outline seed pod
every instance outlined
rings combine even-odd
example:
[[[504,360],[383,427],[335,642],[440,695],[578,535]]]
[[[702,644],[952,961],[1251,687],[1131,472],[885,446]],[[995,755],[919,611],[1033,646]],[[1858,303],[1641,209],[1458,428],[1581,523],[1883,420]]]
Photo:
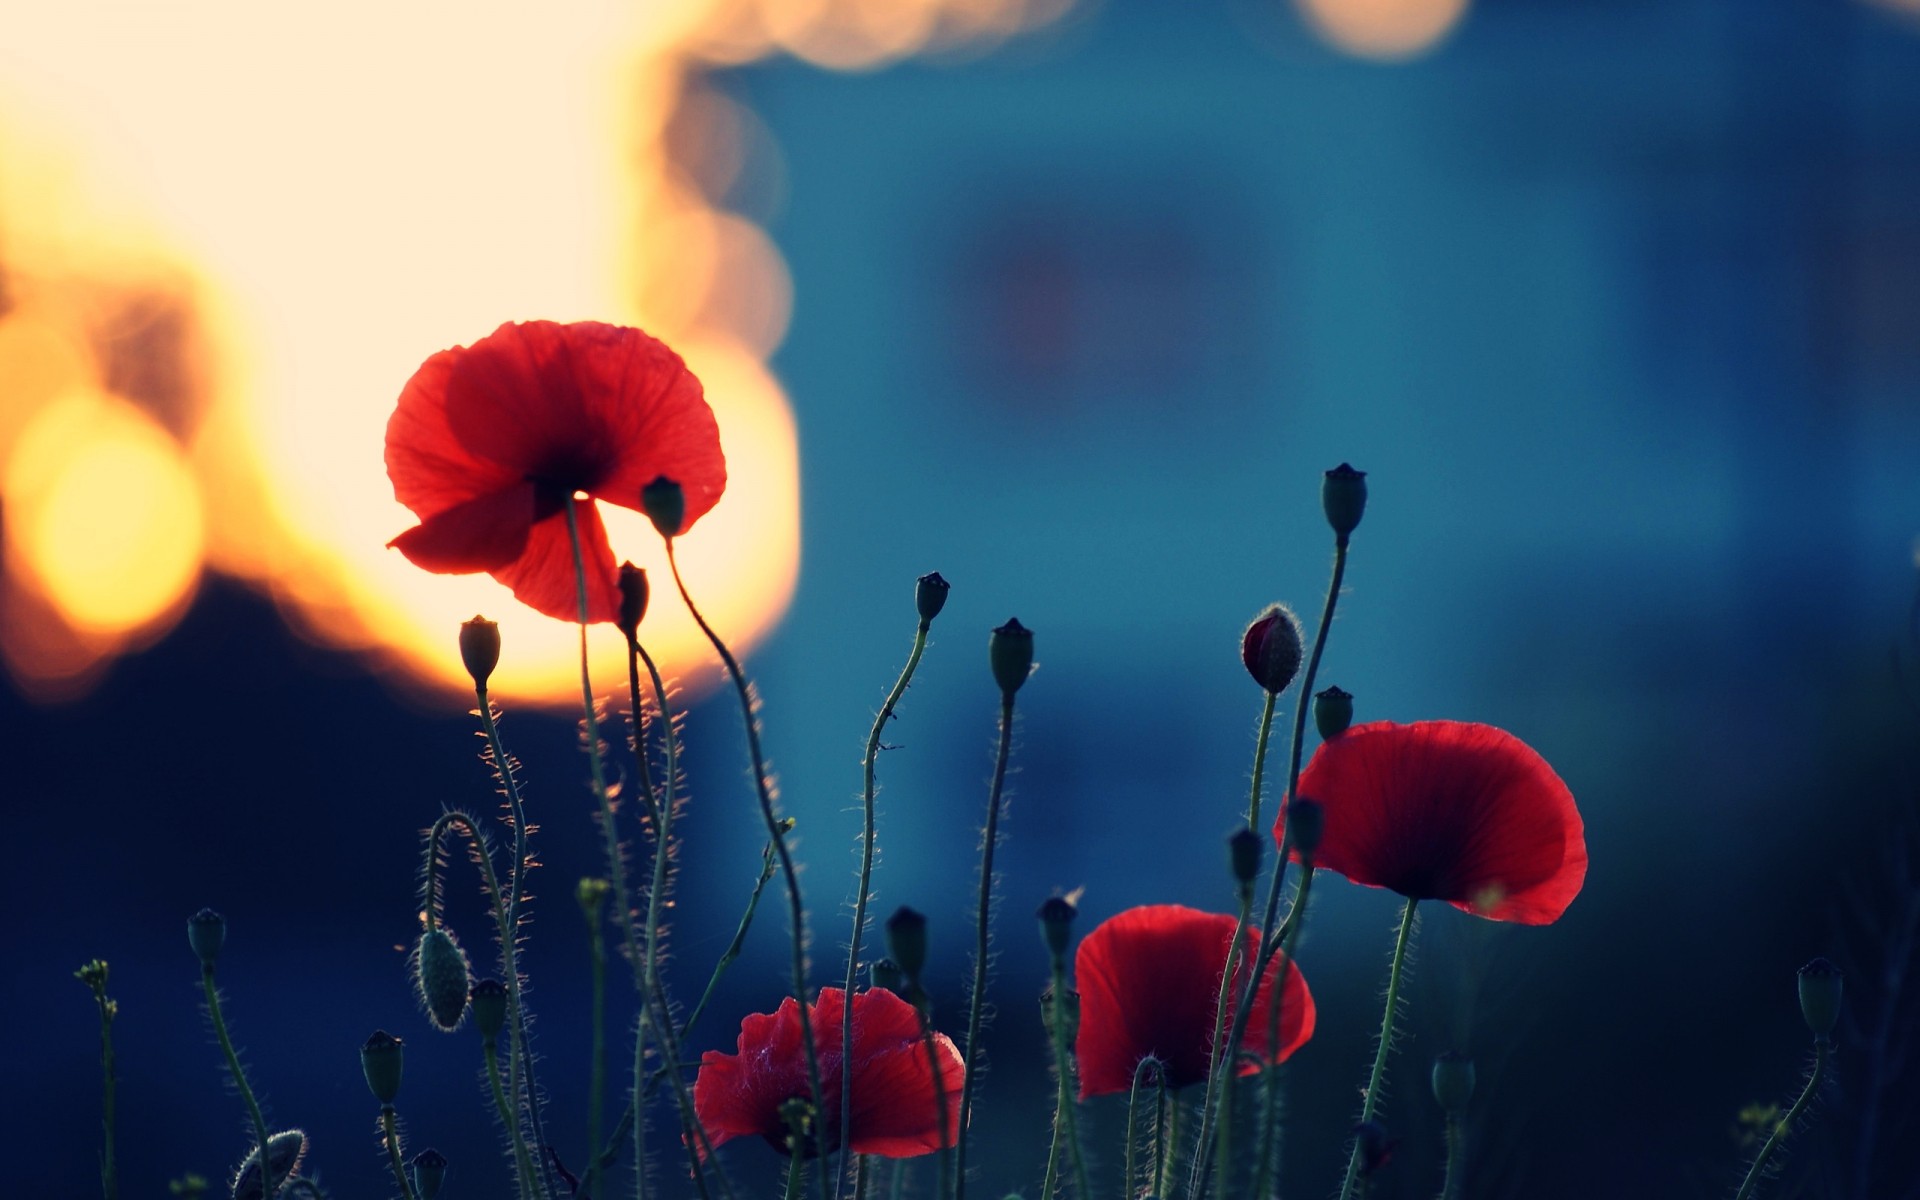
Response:
[[[203,908],[190,918],[188,932],[190,945],[204,967],[209,969],[213,967],[223,947],[226,931],[226,924],[223,916],[210,908]]]
[[[505,1027],[506,1022],[509,994],[504,984],[495,979],[483,979],[474,984],[469,994],[469,999],[477,1028],[483,1037],[490,1040],[498,1037]]]
[[[362,1045],[361,1054],[364,1075],[372,1094],[384,1105],[391,1104],[397,1095],[401,1083],[403,1062],[402,1040],[383,1031],[377,1031]]]
[[[1354,711],[1352,695],[1337,687],[1331,687],[1315,694],[1313,712],[1316,727],[1322,740],[1327,742],[1345,732],[1351,725]]]
[[[1068,898],[1054,895],[1040,905],[1037,914],[1043,940],[1051,955],[1057,959],[1063,957],[1070,941],[1072,924],[1077,915],[1077,908]]]
[[[994,677],[1003,695],[1009,697],[1019,690],[1031,673],[1033,661],[1033,633],[1014,618],[992,631],[989,648],[990,663]]]
[[[915,600],[918,613],[922,622],[930,623],[942,610],[949,594],[951,585],[937,571],[919,577],[916,583]]]
[[[1431,1075],[1431,1086],[1435,1100],[1448,1115],[1456,1118],[1465,1113],[1476,1084],[1475,1064],[1471,1058],[1461,1052],[1449,1051],[1435,1057]]]
[[[413,1158],[411,1163],[414,1186],[421,1200],[435,1200],[443,1184],[448,1164],[448,1160],[436,1150],[430,1148],[422,1151]]]
[[[307,1136],[297,1128],[269,1135],[267,1141],[267,1159],[276,1185],[287,1181],[295,1172],[307,1148]],[[252,1149],[235,1174],[231,1187],[232,1200],[264,1200],[265,1182],[261,1177],[259,1147]]]
[[[888,952],[904,979],[918,980],[924,967],[927,955],[927,917],[907,906],[902,906],[886,921],[885,930]]]
[[[659,476],[643,487],[641,494],[641,507],[661,535],[668,538],[677,536],[684,526],[685,501],[684,492],[679,483],[665,476]]]
[[[437,927],[422,934],[414,958],[416,988],[433,1024],[446,1033],[457,1028],[464,1017],[468,997],[470,974],[467,958],[448,929]]]
[[[1825,1040],[1835,1027],[1839,1018],[1844,981],[1841,970],[1825,958],[1815,958],[1800,969],[1797,978],[1800,1004],[1805,1021],[1817,1039]]]
[[[1323,511],[1330,526],[1339,538],[1344,539],[1358,526],[1364,514],[1367,498],[1366,472],[1356,470],[1346,463],[1325,472],[1322,490]]]
[[[499,660],[501,641],[497,623],[479,616],[462,623],[459,636],[459,647],[463,663],[477,688],[484,689]]]

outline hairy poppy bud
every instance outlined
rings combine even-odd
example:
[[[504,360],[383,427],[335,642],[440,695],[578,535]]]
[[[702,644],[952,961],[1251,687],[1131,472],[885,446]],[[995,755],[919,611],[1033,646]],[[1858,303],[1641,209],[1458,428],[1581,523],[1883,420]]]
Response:
[[[189,943],[204,968],[212,969],[224,945],[226,925],[223,915],[209,908],[202,908],[190,918],[188,930]]]
[[[942,611],[952,586],[936,571],[920,577],[916,580],[915,599],[917,611],[922,622],[929,623]]]
[[[679,483],[665,476],[659,476],[643,487],[641,494],[641,507],[661,535],[668,538],[677,536],[684,526],[685,500],[683,489]]]
[[[873,963],[870,968],[871,986],[891,991],[897,995],[903,994],[903,975],[899,964],[890,958],[881,958]]]
[[[1077,914],[1077,908],[1068,898],[1054,895],[1040,905],[1037,914],[1043,939],[1051,955],[1057,959],[1063,957],[1070,941],[1072,924]]]
[[[1398,1143],[1397,1139],[1390,1138],[1385,1126],[1376,1119],[1357,1124],[1353,1131],[1358,1141],[1361,1161],[1360,1172],[1362,1176],[1369,1176],[1387,1163]]]
[[[499,980],[488,978],[475,982],[468,995],[477,1029],[488,1041],[497,1037],[505,1029],[509,995],[505,986]]]
[[[423,933],[417,946],[414,958],[416,988],[432,1022],[438,1029],[449,1032],[457,1028],[464,1016],[467,1003],[470,973],[466,956],[447,928],[437,927]]]
[[[1356,470],[1346,463],[1325,472],[1322,490],[1323,509],[1329,524],[1338,537],[1343,539],[1353,531],[1362,520],[1367,498],[1366,473]]]
[[[477,688],[484,688],[498,663],[501,647],[501,640],[497,623],[477,615],[461,625],[458,642],[463,663]]]
[[[990,663],[994,677],[1004,696],[1010,697],[1019,690],[1031,672],[1033,663],[1033,633],[1019,622],[1015,617],[1004,625],[993,630],[990,639],[989,651]]]
[[[1252,678],[1267,692],[1277,694],[1285,690],[1298,672],[1303,657],[1302,632],[1298,619],[1285,605],[1275,604],[1262,611],[1243,633],[1242,661]]]
[[[1310,860],[1317,851],[1321,842],[1324,828],[1324,809],[1318,802],[1304,797],[1288,803],[1286,814],[1287,836],[1296,852],[1304,859]]]
[[[435,1200],[443,1184],[449,1160],[436,1150],[430,1148],[422,1151],[413,1158],[411,1163],[413,1182],[421,1200]]]
[[[1431,1086],[1435,1100],[1449,1116],[1458,1117],[1464,1113],[1469,1103],[1476,1084],[1476,1075],[1474,1061],[1462,1052],[1448,1051],[1435,1058],[1431,1074]]]
[[[1804,1019],[1817,1039],[1825,1040],[1835,1027],[1839,1017],[1843,986],[1843,975],[1839,968],[1825,958],[1815,958],[1798,970],[1798,994]]]
[[[1314,695],[1313,714],[1316,726],[1322,741],[1330,740],[1345,732],[1351,725],[1354,711],[1352,695],[1335,686],[1326,689]]]
[[[377,1031],[362,1045],[361,1054],[364,1075],[372,1093],[383,1105],[391,1104],[397,1095],[401,1083],[403,1062],[402,1040],[383,1031]]]
[[[267,1141],[267,1162],[278,1192],[281,1185],[292,1176],[307,1148],[307,1136],[297,1128],[269,1135]],[[232,1200],[265,1200],[266,1182],[262,1179],[259,1147],[255,1146],[236,1172],[231,1188]]]
[[[637,640],[637,630],[647,611],[650,595],[650,589],[646,571],[625,560],[619,567],[618,580],[619,601],[617,628],[631,641]]]
[[[1257,878],[1260,866],[1262,837],[1249,829],[1241,828],[1229,837],[1229,862],[1233,876],[1242,889],[1250,888]]]
[[[901,906],[887,921],[885,927],[888,953],[906,979],[917,981],[924,967],[927,954],[927,917],[907,906]]]

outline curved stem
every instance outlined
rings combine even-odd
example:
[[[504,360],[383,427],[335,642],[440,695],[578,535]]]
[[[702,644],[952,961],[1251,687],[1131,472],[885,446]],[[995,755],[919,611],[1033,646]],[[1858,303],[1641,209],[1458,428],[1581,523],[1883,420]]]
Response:
[[[990,927],[994,853],[998,837],[998,822],[1009,755],[1014,708],[1014,692],[1003,692],[995,764],[983,841],[975,953],[965,1056],[954,1189],[955,1200],[964,1200],[968,1138],[976,1074],[990,944]]]
[[[1149,1071],[1158,1073],[1161,1069],[1159,1061],[1150,1055],[1142,1058],[1136,1066],[1130,1091],[1126,1131],[1122,1200],[1133,1200],[1135,1195],[1137,1134],[1137,1120],[1143,1080]],[[1156,1143],[1159,1134],[1156,1129]]]
[[[1086,1169],[1077,1129],[1077,1110],[1073,1092],[1074,1067],[1068,1042],[1066,1009],[1067,979],[1064,955],[1051,955],[1052,990],[1050,1001],[1050,1030],[1058,1078],[1053,1144],[1049,1156],[1046,1182],[1041,1193],[1043,1200],[1051,1200],[1060,1145],[1064,1140],[1074,1171],[1077,1200],[1092,1200]]]
[[[536,1183],[536,1175],[530,1153],[520,1130],[520,1125],[506,1094],[500,1072],[497,1048],[493,1039],[483,1037],[483,1050],[488,1078],[500,1118],[510,1132],[519,1180],[519,1194],[524,1197],[533,1193]]]
[[[1824,1076],[1832,1049],[1831,1040],[1825,1037],[1817,1039],[1815,1065],[1803,1090],[1787,1114],[1776,1123],[1772,1133],[1752,1164],[1734,1200],[1748,1200],[1761,1177],[1768,1160],[1780,1143],[1784,1142],[1818,1090]]]
[[[1416,912],[1416,901],[1409,897],[1405,903],[1391,964],[1384,1014],[1377,1052],[1364,1096],[1363,1107],[1359,1124],[1364,1125],[1372,1120],[1375,1114],[1393,1038],[1393,1030],[1407,949],[1411,938]],[[1362,1151],[1361,1140],[1355,1136],[1342,1193],[1343,1198],[1353,1195],[1360,1172]]]
[[[1282,1106],[1280,1094],[1280,1067],[1277,1056],[1280,1045],[1286,973],[1294,962],[1304,920],[1305,909],[1314,877],[1311,860],[1303,862],[1301,878],[1289,916],[1281,957],[1282,964],[1270,997],[1267,1054],[1269,1059],[1262,1074],[1261,1124],[1257,1145],[1254,1185],[1249,1194],[1251,1200],[1263,1200],[1274,1169],[1273,1158],[1278,1146]]]
[[[936,1188],[933,1194],[936,1200],[944,1200],[947,1189],[947,1174],[951,1145],[948,1133],[949,1121],[949,1094],[944,1080],[938,1048],[931,1022],[929,998],[916,983],[912,989],[912,1001],[919,1021],[921,1037],[927,1054],[934,1088],[939,1135],[939,1149],[935,1151]],[[897,1191],[899,1176],[896,1171],[894,1182]]]
[[[273,1200],[280,1188],[274,1177],[269,1150],[269,1137],[264,1116],[256,1097],[247,1080],[232,1043],[221,1010],[213,966],[203,963],[202,982],[211,1022],[226,1060],[230,1074],[247,1107],[257,1140],[259,1169],[261,1173],[263,1200]]]
[[[1204,1195],[1215,1157],[1224,1175],[1230,1169],[1233,1087],[1238,1068],[1237,1047],[1234,1058],[1227,1058],[1227,1019],[1233,994],[1233,983],[1242,961],[1252,900],[1251,884],[1240,888],[1238,911],[1228,956],[1218,992],[1205,1099],[1188,1194],[1196,1200]],[[1249,1000],[1257,994],[1257,976],[1248,990]],[[1208,1134],[1216,1130],[1217,1152]]]
[[[1270,734],[1279,694],[1272,692],[1266,692],[1262,713],[1259,723],[1250,786],[1247,828],[1258,833],[1263,787],[1264,765],[1268,750]],[[1303,693],[1302,708],[1305,702],[1305,693]]]
[[[1162,1146],[1157,1133],[1154,1197],[1168,1197],[1167,1187],[1172,1183],[1172,1164],[1178,1153],[1183,1111],[1177,1095],[1168,1090],[1164,1072],[1161,1076],[1160,1093],[1161,1110],[1166,1114],[1162,1123],[1165,1140]]]
[[[1446,1161],[1443,1185],[1440,1200],[1459,1200],[1462,1178],[1464,1171],[1462,1162],[1463,1152],[1463,1133],[1460,1120],[1449,1112],[1445,1119],[1445,1139]]]
[[[382,1106],[381,1118],[383,1143],[388,1152],[391,1168],[405,1200],[417,1200],[417,1196],[403,1162],[397,1127],[397,1115],[393,1105],[389,1103]]]

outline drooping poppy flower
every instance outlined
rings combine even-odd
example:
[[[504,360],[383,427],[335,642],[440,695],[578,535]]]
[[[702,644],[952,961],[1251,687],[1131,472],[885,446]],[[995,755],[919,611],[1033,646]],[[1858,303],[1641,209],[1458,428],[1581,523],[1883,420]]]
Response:
[[[1313,863],[1364,885],[1386,888],[1414,900],[1442,900],[1479,916],[1528,925],[1556,921],[1582,887],[1588,863],[1583,823],[1569,789],[1540,755],[1514,736],[1489,725],[1448,721],[1424,721],[1405,725],[1379,721],[1354,727],[1321,745],[1299,779],[1299,794],[1323,805],[1325,825]],[[1284,810],[1275,837],[1284,830]]]
[[[642,488],[658,476],[671,477],[684,489],[688,527],[719,500],[727,478],[717,425],[698,382],[673,350],[639,330],[592,322],[570,324],[538,321],[505,325],[471,345],[435,353],[408,381],[387,427],[385,462],[398,499],[422,519],[390,543],[418,566],[440,573],[489,572],[531,608],[563,620],[578,619],[575,565],[565,512],[566,498],[583,492],[591,499],[577,506],[591,621],[613,621],[620,605],[614,556],[592,498],[638,510]]]
[[[1080,997],[1079,1029],[1076,1044],[1081,1098],[1130,1090],[1139,1062],[1150,1055],[1163,1061],[1169,1086],[1177,1088],[1205,1080],[1209,1072],[1220,987],[1232,940],[1236,918],[1175,905],[1134,907],[1108,919],[1087,935],[1078,948],[1075,968]],[[1256,1071],[1260,1063],[1282,1062],[1310,1038],[1317,1018],[1313,1001],[1300,970],[1277,955],[1257,991],[1242,1045],[1242,1074]],[[1285,966],[1279,1045],[1270,1047],[1268,1041],[1273,986]],[[1249,925],[1232,995],[1240,995],[1252,970],[1246,952],[1257,945],[1260,931]],[[1228,1009],[1229,1028],[1236,1010]]]
[[[840,1147],[840,1083],[843,1057],[848,1058],[852,1089],[850,1149],[855,1153],[900,1158],[929,1153],[957,1143],[964,1064],[956,1045],[942,1033],[932,1036],[941,1071],[937,1086],[916,1009],[889,990],[874,987],[856,994],[853,1001],[853,1053],[842,1056],[843,989],[826,987],[808,1010],[821,1076],[825,1151],[832,1153]],[[760,1135],[784,1154],[789,1132],[779,1110],[786,1101],[811,1097],[797,1002],[789,995],[774,1014],[752,1014],[743,1020],[735,1054],[706,1051],[694,1087],[695,1110],[713,1146],[746,1135]],[[945,1095],[945,1131],[942,1137],[938,1086]]]

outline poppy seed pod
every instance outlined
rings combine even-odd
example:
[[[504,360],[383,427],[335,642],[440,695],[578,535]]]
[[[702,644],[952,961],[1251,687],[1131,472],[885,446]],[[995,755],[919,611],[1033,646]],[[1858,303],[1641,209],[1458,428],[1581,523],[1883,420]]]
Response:
[[[437,927],[422,934],[414,958],[416,988],[433,1024],[445,1033],[457,1028],[464,1016],[467,1003],[470,973],[466,955],[447,929]]]
[[[1057,959],[1064,956],[1071,937],[1071,926],[1077,914],[1077,907],[1065,897],[1054,896],[1040,904],[1037,915],[1043,939],[1051,955]]]
[[[204,968],[212,969],[223,947],[226,929],[225,917],[210,908],[202,908],[190,918],[188,930],[189,943]]]
[[[1322,490],[1323,509],[1330,526],[1339,538],[1345,539],[1362,520],[1367,500],[1366,472],[1356,470],[1346,463],[1324,473]]]
[[[927,917],[907,906],[901,906],[887,921],[885,926],[888,954],[896,964],[903,977],[910,980],[918,980],[924,967],[927,953]]]
[[[915,599],[917,611],[922,622],[929,623],[942,611],[952,586],[937,571],[919,577],[916,582]]]
[[[685,496],[680,484],[664,475],[655,478],[643,487],[641,493],[641,507],[661,535],[667,538],[677,537],[684,527],[685,513]]]
[[[266,1146],[268,1165],[277,1186],[285,1183],[296,1170],[307,1148],[307,1136],[297,1128],[268,1135]],[[264,1200],[265,1185],[260,1168],[260,1150],[256,1144],[237,1170],[230,1189],[233,1200]]]
[[[1449,1051],[1435,1057],[1431,1074],[1431,1087],[1435,1100],[1449,1117],[1458,1117],[1464,1113],[1470,1102],[1476,1083],[1475,1065],[1471,1058],[1461,1052]]]
[[[1252,886],[1259,873],[1262,844],[1262,837],[1246,827],[1234,832],[1229,839],[1229,862],[1232,873],[1237,883],[1244,889]]]
[[[1303,656],[1302,630],[1297,617],[1285,605],[1275,604],[1262,611],[1245,630],[1242,641],[1242,661],[1254,681],[1272,695],[1285,690],[1299,670]]]
[[[472,987],[468,995],[477,1028],[483,1037],[490,1040],[498,1037],[505,1028],[509,995],[506,988],[499,980],[489,978],[478,981]]]
[[[871,986],[884,989],[899,995],[903,994],[903,975],[900,966],[890,958],[881,958],[873,963],[870,968],[870,978]]]
[[[363,1072],[371,1092],[384,1105],[389,1105],[394,1101],[401,1083],[403,1063],[403,1045],[401,1040],[383,1031],[377,1031],[366,1040],[361,1049]]]
[[[501,640],[497,623],[477,615],[461,625],[458,642],[462,661],[477,688],[484,688],[498,663],[501,649]]]
[[[1304,860],[1310,860],[1320,846],[1324,829],[1324,807],[1315,801],[1304,797],[1288,804],[1286,816],[1286,834],[1292,845],[1294,853]]]
[[[620,566],[618,576],[619,603],[616,626],[631,641],[637,640],[637,630],[646,613],[650,597],[650,589],[646,571],[625,560]]]
[[[1335,686],[1316,693],[1314,697],[1313,715],[1317,731],[1323,741],[1330,740],[1345,732],[1351,725],[1354,712],[1352,695]]]
[[[436,1200],[443,1184],[449,1160],[436,1150],[430,1148],[422,1151],[413,1158],[411,1164],[414,1187],[422,1200]]]
[[[1843,973],[1832,963],[1823,957],[1814,959],[1798,970],[1798,995],[1804,1019],[1817,1039],[1825,1040],[1835,1027],[1839,1018],[1843,987]]]
[[[1033,662],[1033,633],[1012,617],[1005,625],[992,630],[989,648],[990,665],[996,682],[1005,697],[1010,697],[1019,690],[1031,673]]]

